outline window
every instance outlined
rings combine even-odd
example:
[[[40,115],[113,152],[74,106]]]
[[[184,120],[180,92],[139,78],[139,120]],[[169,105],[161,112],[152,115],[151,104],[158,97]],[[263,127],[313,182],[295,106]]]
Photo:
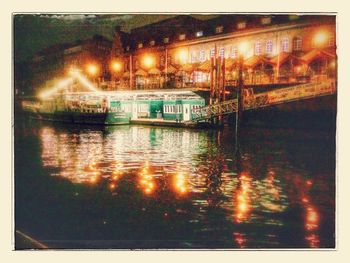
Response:
[[[237,58],[238,56],[238,51],[237,47],[233,47],[231,53],[231,57],[233,58]]]
[[[296,51],[300,51],[302,48],[302,38],[299,36],[298,36],[294,38],[293,41],[293,50]]]
[[[147,104],[139,104],[138,107],[138,112],[148,112],[149,110],[149,105]]]
[[[197,31],[196,33],[196,37],[200,37],[203,36],[203,31]]]
[[[271,23],[271,17],[263,17],[261,20],[261,24],[266,25]]]
[[[139,49],[143,47],[143,43],[138,43],[138,47]]]
[[[283,37],[285,38],[282,38],[281,43],[281,51],[284,52],[288,52],[289,50],[289,39],[287,37]]]
[[[225,51],[224,47],[221,47],[219,50],[219,55],[222,59],[223,58],[225,54]]]
[[[191,54],[191,63],[195,63],[197,60],[196,53],[194,50]]]
[[[272,54],[273,50],[273,44],[272,40],[268,40],[266,43],[266,53],[268,54]]]
[[[262,53],[262,45],[260,40],[258,40],[255,44],[255,55],[261,55]]]
[[[202,62],[206,60],[205,54],[205,50],[201,50],[199,53],[199,60]]]
[[[237,25],[237,29],[242,29],[246,28],[246,23],[244,20],[243,22],[239,22]]]
[[[186,34],[180,34],[179,36],[179,40],[185,40],[186,36]]]
[[[126,51],[129,51],[130,50],[130,46],[127,46],[126,49]]]
[[[165,37],[164,39],[163,37],[163,43],[166,43],[164,44],[169,43],[169,37]]]
[[[211,58],[215,56],[215,48],[212,48],[210,51],[210,56]]]
[[[215,33],[222,33],[223,31],[223,26],[217,26],[215,29]]]
[[[155,41],[153,40],[151,40],[149,44],[151,45],[149,46],[154,46],[155,45]]]

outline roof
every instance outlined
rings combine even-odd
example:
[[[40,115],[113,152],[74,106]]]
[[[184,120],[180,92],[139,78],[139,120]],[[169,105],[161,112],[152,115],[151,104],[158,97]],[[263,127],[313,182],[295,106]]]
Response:
[[[301,57],[301,61],[302,60],[307,63],[309,63],[318,58],[322,57],[326,57],[335,58],[335,54],[327,50],[321,50],[315,49],[310,51]]]

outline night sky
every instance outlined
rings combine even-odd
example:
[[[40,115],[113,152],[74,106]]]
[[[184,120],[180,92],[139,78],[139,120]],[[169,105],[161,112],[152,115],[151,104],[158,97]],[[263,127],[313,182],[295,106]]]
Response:
[[[84,14],[43,14],[39,15],[29,14],[18,14],[14,16],[14,41],[15,61],[18,62],[28,61],[37,51],[55,44],[73,42],[79,39],[85,39],[90,38],[95,34],[100,34],[112,40],[114,27],[118,25],[121,26],[123,31],[128,31],[133,28],[156,22],[176,15],[161,15],[129,14],[108,14],[104,15]],[[214,16],[207,16],[197,15],[194,17],[202,19],[212,18]]]

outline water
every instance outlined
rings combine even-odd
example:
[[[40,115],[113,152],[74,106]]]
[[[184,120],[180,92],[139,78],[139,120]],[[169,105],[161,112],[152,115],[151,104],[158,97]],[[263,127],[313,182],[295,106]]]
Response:
[[[32,236],[53,248],[272,248],[330,248],[335,246],[335,148],[334,133],[325,131],[248,127],[242,128],[241,155],[235,155],[234,129],[226,126],[224,130],[199,130],[137,126],[97,127],[65,125],[18,118],[15,128],[15,185],[16,229]]]

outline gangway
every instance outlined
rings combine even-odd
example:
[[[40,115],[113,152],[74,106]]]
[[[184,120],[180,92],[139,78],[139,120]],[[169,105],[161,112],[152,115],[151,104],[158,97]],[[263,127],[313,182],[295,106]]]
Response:
[[[271,106],[294,101],[307,99],[334,94],[336,91],[336,84],[334,80],[327,80],[320,82],[313,82],[294,86],[287,88],[283,88],[256,94],[253,93],[251,89],[247,91],[243,99],[243,110],[249,110]],[[237,110],[238,103],[237,99],[233,99],[192,110],[192,119],[186,122],[196,122],[205,121],[216,117],[235,113]]]

